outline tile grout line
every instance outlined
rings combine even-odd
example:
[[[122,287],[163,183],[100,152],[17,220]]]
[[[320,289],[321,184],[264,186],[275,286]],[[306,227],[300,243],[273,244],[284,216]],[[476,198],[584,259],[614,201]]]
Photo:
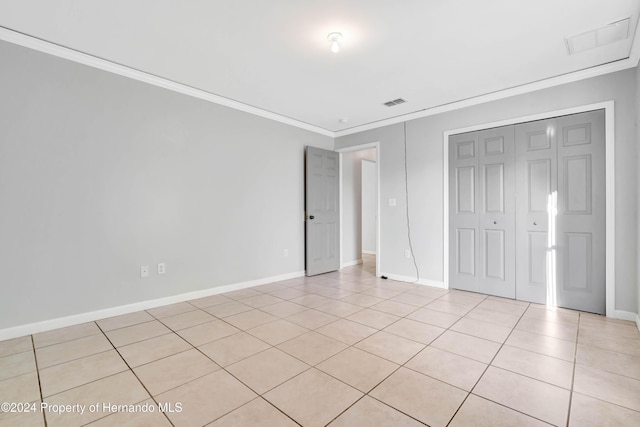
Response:
[[[477,380],[463,401],[458,407],[453,415],[447,424],[447,426],[451,423],[470,395],[472,395],[477,385],[481,380],[491,366],[497,356],[505,345],[506,342],[509,338],[515,329],[517,325],[524,315],[531,304],[528,304],[518,320],[509,333],[494,355],[486,366],[482,373]],[[512,410],[515,410],[504,405],[494,402],[495,403]],[[529,416],[531,415],[525,414]]]
[[[412,356],[402,364],[398,364],[395,362],[355,346],[357,344],[377,333],[384,330],[380,329],[376,332],[351,345],[337,354],[345,351],[349,348],[354,348],[365,352],[371,355],[393,363],[399,366],[395,369],[375,385],[368,391],[363,394],[363,396],[336,416],[331,422],[332,422],[356,404],[360,400],[367,396],[386,406],[391,408],[396,411],[423,424],[426,424],[421,421],[399,409],[394,407],[389,404],[378,399],[370,394],[374,390],[390,377],[402,368],[408,369],[421,375],[423,375],[434,380],[453,387],[459,388],[441,380],[430,376],[407,367],[406,365],[425,349],[429,347],[433,341],[449,330],[450,327],[457,323],[457,321],[447,328],[442,328],[443,331],[427,344],[422,343],[405,337],[401,337],[425,346],[422,349]],[[385,327],[384,329],[398,322],[403,319],[407,319],[407,316],[420,309],[425,307],[425,306],[449,293],[448,292],[421,307],[419,307]],[[322,372],[351,387],[356,388],[330,374],[323,371]],[[482,298],[479,302],[474,305],[469,311],[471,311],[486,299]],[[391,298],[387,298],[386,301],[392,300]],[[461,315],[459,320],[463,318]],[[402,292],[401,295],[407,292]],[[462,391],[469,393],[465,390]],[[393,333],[387,332],[393,335]],[[463,401],[460,406],[462,406]]]
[[[226,367],[220,367],[228,373],[250,389],[260,397],[266,401],[288,417],[288,418],[292,418],[291,417],[271,403],[268,399],[264,398],[264,395],[268,393],[278,387],[307,372],[313,369],[315,369],[323,374],[324,374],[357,391],[362,393],[361,391],[349,384],[338,378],[337,378],[330,374],[318,368],[317,369],[317,365],[345,351],[350,348],[356,348],[355,345],[363,340],[376,333],[381,331],[380,329],[355,343],[350,345],[346,343],[340,341],[316,331],[318,329],[327,325],[323,325],[313,330],[309,330],[309,332],[314,332],[322,335],[326,337],[334,340],[343,344],[347,344],[346,348],[326,358],[314,365],[311,365],[295,356],[288,353],[280,349],[275,346],[271,346],[271,348],[275,348],[276,350],[281,351],[286,354],[307,365],[309,368],[280,383],[268,390],[261,394],[258,393],[238,378],[235,377],[231,372],[227,371]],[[353,403],[346,408],[335,417],[329,421],[329,423],[333,422],[338,417],[349,409],[364,397],[369,395],[367,391],[358,399]],[[399,364],[396,369],[388,375],[372,388],[370,391],[374,389],[381,383],[403,366]],[[376,357],[381,357],[365,350],[358,349]],[[339,318],[334,321],[328,324],[334,323],[342,319],[346,319],[345,317],[341,317],[335,316]],[[294,337],[289,340],[283,342],[283,343],[294,339],[298,337]],[[255,356],[256,355],[248,356],[248,357],[242,360],[248,359],[247,358]],[[399,322],[404,317],[398,319]],[[242,332],[247,333],[244,329]],[[268,349],[261,351],[263,352],[268,350]],[[293,421],[299,424],[294,419]],[[390,405],[384,404],[388,407]],[[262,352],[259,352],[255,354],[258,354]],[[384,360],[388,359],[380,358]],[[316,293],[312,295],[317,295]],[[384,300],[389,300],[388,298]],[[372,329],[377,329],[376,327]],[[232,409],[229,413],[233,411]],[[408,414],[404,414],[408,416]],[[334,300],[337,301],[339,300]],[[329,314],[331,313],[326,313]],[[271,322],[266,322],[269,323]],[[305,334],[300,334],[303,335]],[[233,362],[236,363],[238,362]],[[391,362],[394,363],[396,362]],[[385,402],[380,402],[383,403]]]
[[[577,354],[580,326],[582,315],[578,312],[578,321],[576,331],[574,350],[572,371],[571,386],[569,394],[569,403],[567,411],[567,418],[566,427],[569,427],[570,422],[572,402],[574,390],[575,380],[575,376],[577,361]]]
[[[35,349],[42,349],[49,348],[54,346],[71,342],[81,339],[83,339],[95,336],[101,335],[102,331],[90,334],[61,341],[46,345],[35,347],[35,341],[33,344]],[[50,331],[41,332],[40,334],[44,334],[57,331],[59,329],[48,330]],[[92,321],[70,326],[72,327],[88,323],[97,323]]]
[[[199,347],[194,345],[178,334],[178,332],[173,330],[172,328],[164,324],[160,319],[155,319],[157,320],[168,328],[171,332],[179,337],[205,357],[212,362],[217,366],[223,371],[239,382],[253,392],[256,396],[255,398],[229,411],[214,419],[207,422],[207,424],[214,422],[231,413],[247,404],[252,401],[256,399],[262,399],[270,405],[275,408],[288,418],[294,422],[299,425],[295,420],[274,405],[269,401],[262,396],[264,395],[259,393],[232,373],[226,369],[226,367],[219,364],[209,356],[202,351]],[[223,337],[201,344],[202,345],[206,345],[210,343],[224,339],[237,334],[244,333],[249,335],[253,337],[252,335],[247,333],[246,330],[241,329],[227,322],[223,319],[209,313],[217,319],[217,320],[222,322],[239,330],[239,331],[227,336]],[[161,393],[165,393],[169,391],[174,390],[185,385],[193,382],[217,371],[213,371],[195,378]],[[241,361],[249,358],[273,348],[277,348],[269,343],[266,342],[257,337],[254,337],[259,340],[270,346],[270,347],[266,349],[256,353],[254,355],[248,356],[229,365],[230,366]],[[266,393],[271,390],[286,382],[295,377],[295,376],[289,379],[288,379],[282,383],[277,385],[265,392]],[[303,370],[305,371],[299,373],[299,375],[308,370],[308,369]],[[271,321],[264,324],[265,325],[275,321]],[[260,310],[256,308],[252,308],[255,310]],[[190,351],[189,349],[184,351]],[[175,354],[182,353],[180,352]],[[174,355],[170,355],[169,357]],[[152,361],[151,363],[156,361]],[[141,383],[143,382],[139,380]]]
[[[113,343],[102,329],[96,322],[96,325],[100,330],[124,363],[140,384],[148,394],[151,399],[158,407],[158,402],[153,394],[149,391],[145,385],[122,355],[118,349]],[[162,412],[164,416],[171,425],[175,427],[173,423],[166,414],[167,413]],[[105,416],[98,419],[101,419],[105,418],[113,414],[109,414]],[[113,375],[120,374],[118,373]]]
[[[40,376],[40,370],[38,366],[38,362],[36,350],[33,335],[30,335],[35,366],[38,380],[38,384],[40,395],[40,403],[44,403],[44,399],[42,391],[42,386]],[[41,411],[41,415],[43,418],[45,427],[48,425],[47,419],[44,411]]]
[[[474,305],[471,309],[457,320],[454,322],[447,328],[438,336],[441,336],[448,331],[452,331],[451,328],[461,320],[469,313],[476,308],[483,302],[487,299],[487,296],[483,297],[485,298],[480,299],[480,301]],[[463,400],[458,406],[447,423],[447,427],[452,421],[455,417],[470,395],[472,394],[473,388],[475,388],[475,383],[474,386],[470,391],[464,390],[467,394]],[[487,364],[487,366],[476,382],[476,384],[478,383],[490,365],[491,364]],[[431,346],[431,345],[435,339],[427,346],[427,347]],[[430,378],[434,378],[428,375],[426,375]],[[500,348],[496,353],[497,356],[498,351],[499,353]],[[449,383],[443,382],[447,385]],[[431,347],[434,348],[438,348],[436,347]],[[406,369],[410,369],[412,368],[408,368]],[[480,337],[475,337],[478,338]],[[445,351],[447,350],[442,350]],[[414,358],[410,359],[411,360]],[[409,362],[408,360],[407,363]]]

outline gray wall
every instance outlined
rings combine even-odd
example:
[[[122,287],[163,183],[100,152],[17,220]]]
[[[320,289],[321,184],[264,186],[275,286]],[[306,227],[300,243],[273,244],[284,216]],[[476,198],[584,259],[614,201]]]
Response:
[[[342,215],[341,219],[342,233],[342,259],[344,263],[350,263],[361,260],[362,246],[362,223],[361,168],[362,159],[376,161],[376,148],[371,149],[361,150],[350,152],[346,152],[342,154]]]
[[[460,128],[604,101],[615,100],[616,116],[615,134],[616,140],[616,309],[637,312],[638,256],[637,247],[638,225],[637,209],[638,203],[637,155],[636,114],[636,70],[631,69],[615,73],[445,113],[414,120],[407,123],[407,149],[412,239],[421,279],[443,281],[443,132]],[[413,262],[404,258],[404,251],[408,246],[406,231],[403,155],[403,136],[402,123],[335,139],[337,149],[376,141],[380,141],[381,205],[381,257],[384,261],[383,273],[415,277]],[[397,207],[388,207],[388,198],[397,198]]]
[[[304,270],[303,177],[303,154],[305,144],[332,150],[332,139],[3,42],[0,42],[0,281],[3,293],[0,302],[0,329],[65,316],[234,283]],[[151,278],[140,279],[140,265],[151,265]],[[167,275],[156,275],[156,263],[166,262]],[[283,257],[283,249],[289,249],[289,257]]]
[[[377,200],[377,163],[369,160],[361,160],[362,176],[362,239],[362,253],[376,253],[376,246],[377,238],[376,234]]]

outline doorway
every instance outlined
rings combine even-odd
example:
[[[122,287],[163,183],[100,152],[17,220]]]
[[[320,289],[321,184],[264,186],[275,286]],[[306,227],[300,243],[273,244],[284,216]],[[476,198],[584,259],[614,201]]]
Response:
[[[361,164],[361,255],[363,262],[363,269],[375,275],[377,242],[377,162],[369,159],[362,159]]]
[[[340,156],[340,185],[341,227],[340,231],[341,257],[341,268],[363,263],[363,268],[375,275],[380,276],[379,199],[379,152],[378,143],[372,143],[339,150]]]
[[[600,247],[602,252],[597,257],[602,263],[602,271],[598,274],[601,287],[599,291],[602,297],[607,302],[601,301],[597,309],[591,308],[586,308],[586,311],[606,312],[607,316],[615,316],[615,272],[614,268],[615,264],[615,209],[614,198],[615,194],[614,181],[614,129],[613,122],[614,114],[613,107],[613,102],[603,102],[605,103],[596,104],[564,110],[558,111],[499,122],[446,132],[444,135],[444,144],[445,152],[443,157],[445,174],[445,190],[444,194],[445,202],[444,206],[445,214],[444,218],[445,226],[444,232],[445,254],[444,274],[447,287],[459,287],[455,282],[453,267],[455,263],[460,266],[460,259],[456,259],[458,256],[455,252],[460,237],[465,237],[468,243],[473,243],[472,234],[469,230],[473,227],[461,227],[465,232],[460,236],[456,233],[451,234],[452,224],[452,210],[457,208],[452,206],[457,203],[456,194],[452,195],[451,190],[455,185],[455,181],[465,177],[452,175],[452,165],[449,164],[449,139],[454,135],[465,133],[481,131],[488,129],[492,131],[496,131],[501,127],[509,127],[517,124],[545,120],[564,120],[562,116],[569,116],[580,117],[580,113],[597,110],[602,110],[601,115],[605,117],[602,121],[601,143],[602,152],[599,167],[602,173],[600,177],[602,188],[596,190],[605,202],[598,202],[602,204],[600,213],[601,240]],[[583,128],[571,123],[567,123],[563,130],[557,132],[563,132],[563,135],[551,135],[551,139],[545,137],[548,126],[542,132],[532,131],[529,129],[521,128],[520,130],[526,133],[534,138],[527,142],[533,144],[530,148],[537,148],[533,145],[544,142],[542,140],[552,140],[558,137],[558,141],[562,140],[562,148],[559,146],[556,159],[562,157],[562,166],[566,171],[559,171],[561,174],[560,179],[566,179],[569,175],[578,177],[580,171],[584,172],[588,166],[583,160],[591,156],[584,153],[574,153],[564,152],[565,149],[576,150],[589,144],[578,143],[582,141],[587,134]],[[566,244],[572,246],[577,250],[575,254],[571,256],[568,262],[563,261],[562,255],[558,255],[558,262],[563,265],[554,265],[558,269],[555,273],[556,283],[559,276],[563,281],[567,276],[567,271],[563,272],[562,268],[576,269],[578,267],[584,267],[584,263],[589,255],[589,251],[586,244],[589,240],[586,235],[592,232],[590,231],[585,232],[566,229],[563,237],[556,233],[556,237],[561,238],[566,240]],[[502,265],[498,262],[486,263],[487,259],[483,258],[473,259],[471,252],[468,252],[462,260],[465,261],[462,266],[469,271],[475,268],[491,267],[493,273],[501,273],[499,274],[491,274],[493,279],[509,275],[512,279],[514,274],[507,274],[506,265]],[[486,229],[499,228],[495,225],[503,225],[501,232],[480,233],[480,228],[478,228],[475,234],[478,241],[483,236],[491,238],[484,243],[492,243],[497,244],[504,241],[500,236],[506,236],[511,228],[508,223],[512,218],[508,215],[501,219],[499,215],[495,218],[489,218],[492,223],[485,227]],[[506,164],[499,168],[486,168],[479,164],[475,167],[484,170],[489,174],[484,173],[483,179],[495,178],[499,178],[502,174],[499,169],[508,174],[511,166]],[[554,165],[554,161],[542,161],[536,158],[526,159],[520,153],[521,157],[520,162],[530,163],[536,167],[531,168],[531,173],[537,173],[542,171],[544,165]],[[555,187],[565,193],[564,203],[578,203],[587,202],[587,198],[580,198],[568,197],[567,185],[560,182]],[[520,225],[524,221],[530,220],[532,227],[537,229],[548,225],[540,218],[535,218],[525,215],[519,220]],[[534,278],[539,282],[540,276],[539,268],[535,270],[530,268],[524,271],[519,274],[524,277]],[[501,144],[495,144],[502,139],[491,138],[491,135],[484,135],[488,137],[484,142],[490,144],[483,148],[490,148],[492,150]],[[592,286],[586,276],[579,277],[580,287],[585,288]],[[561,302],[551,301],[547,300],[542,302],[551,305],[567,306],[566,299]],[[460,165],[464,167],[459,173],[470,175],[466,178],[470,177],[471,165]],[[488,200],[478,199],[478,215],[482,216],[484,214],[480,205]],[[503,249],[499,250],[493,250],[492,255],[500,254],[500,252],[506,252],[507,248],[502,245]],[[515,247],[515,252],[516,256],[523,253],[526,245],[519,249]],[[536,261],[540,265],[540,256],[536,257],[524,257],[531,261]],[[521,199],[526,198],[522,190],[514,190]],[[584,212],[572,212],[575,214],[581,213],[580,220],[587,218],[585,209]],[[584,190],[590,183],[583,182],[577,188]],[[513,292],[513,296],[509,295],[504,296],[520,298],[520,293]],[[470,148],[464,145],[460,147],[463,158],[465,149]],[[536,243],[535,239],[525,239],[529,244]],[[494,162],[485,158],[487,165],[492,165]],[[576,225],[575,221],[564,222],[568,225]],[[530,274],[522,275],[528,271],[537,273],[533,276]],[[501,191],[507,191],[507,188],[495,187]],[[554,243],[551,243],[547,248],[554,249]],[[514,185],[518,187],[518,179],[515,179]],[[538,200],[531,200],[538,204],[542,203]],[[550,198],[548,201],[545,195],[545,201],[554,202]],[[516,207],[515,203],[512,211],[521,204],[520,202]],[[553,196],[552,192],[548,192],[547,196]],[[473,282],[469,282],[468,286],[473,286]],[[575,190],[569,193],[576,195]],[[606,249],[606,260],[603,254]],[[548,274],[548,268],[546,271],[542,275]],[[547,283],[555,282],[547,279]],[[551,235],[545,231],[545,236]],[[522,244],[523,238],[518,239]],[[518,244],[514,240],[514,247]],[[490,169],[495,169],[492,174]],[[568,275],[573,277],[573,272]],[[556,164],[561,160],[555,160]],[[562,230],[556,229],[557,233]],[[559,175],[555,174],[557,180]],[[496,198],[493,202],[499,201]],[[478,185],[483,184],[478,181]],[[573,280],[573,285],[577,281]],[[582,162],[579,166],[578,161]],[[554,195],[558,196],[557,191]],[[563,202],[561,197],[560,204]],[[543,255],[542,260],[546,259]],[[506,130],[507,134],[511,132]],[[482,148],[480,144],[478,149]],[[470,199],[467,199],[467,205]],[[576,139],[580,134],[580,138]],[[476,185],[468,183],[468,185]],[[536,150],[529,150],[532,152]]]

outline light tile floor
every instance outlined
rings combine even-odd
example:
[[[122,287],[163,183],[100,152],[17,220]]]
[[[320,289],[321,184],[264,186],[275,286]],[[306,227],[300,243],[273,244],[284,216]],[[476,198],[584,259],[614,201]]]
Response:
[[[419,426],[539,426],[640,425],[640,335],[635,324],[564,309],[548,310],[543,306],[459,291],[451,291],[375,278],[375,257],[365,257],[365,264],[312,278],[299,278],[0,342],[0,402],[37,403],[36,413],[0,413],[0,426],[72,426],[76,425],[223,426]],[[87,405],[82,415],[76,408],[55,405]],[[40,402],[50,408],[40,413]],[[158,411],[158,403],[171,410]]]

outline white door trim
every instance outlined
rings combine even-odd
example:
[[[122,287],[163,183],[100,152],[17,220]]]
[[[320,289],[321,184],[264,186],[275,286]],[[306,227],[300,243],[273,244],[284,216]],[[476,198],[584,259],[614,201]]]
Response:
[[[615,300],[616,291],[615,284],[615,118],[614,109],[616,103],[612,100],[603,102],[573,107],[567,109],[551,111],[528,116],[520,117],[450,130],[443,132],[443,223],[443,248],[444,252],[443,275],[445,289],[449,287],[449,238],[448,234],[449,224],[449,183],[448,140],[451,135],[475,131],[490,128],[510,125],[579,113],[600,109],[605,109],[605,138],[606,212],[606,317],[619,317],[616,309]]]
[[[376,241],[376,277],[380,277],[381,255],[380,210],[381,205],[380,190],[380,173],[381,155],[379,146],[380,142],[378,141],[339,149],[334,150],[340,154],[339,192],[340,204],[340,269],[346,266],[343,261],[343,255],[344,251],[343,244],[343,226],[344,222],[343,213],[343,208],[344,204],[343,197],[343,153],[363,150],[372,148],[376,148],[377,190],[377,196]]]

